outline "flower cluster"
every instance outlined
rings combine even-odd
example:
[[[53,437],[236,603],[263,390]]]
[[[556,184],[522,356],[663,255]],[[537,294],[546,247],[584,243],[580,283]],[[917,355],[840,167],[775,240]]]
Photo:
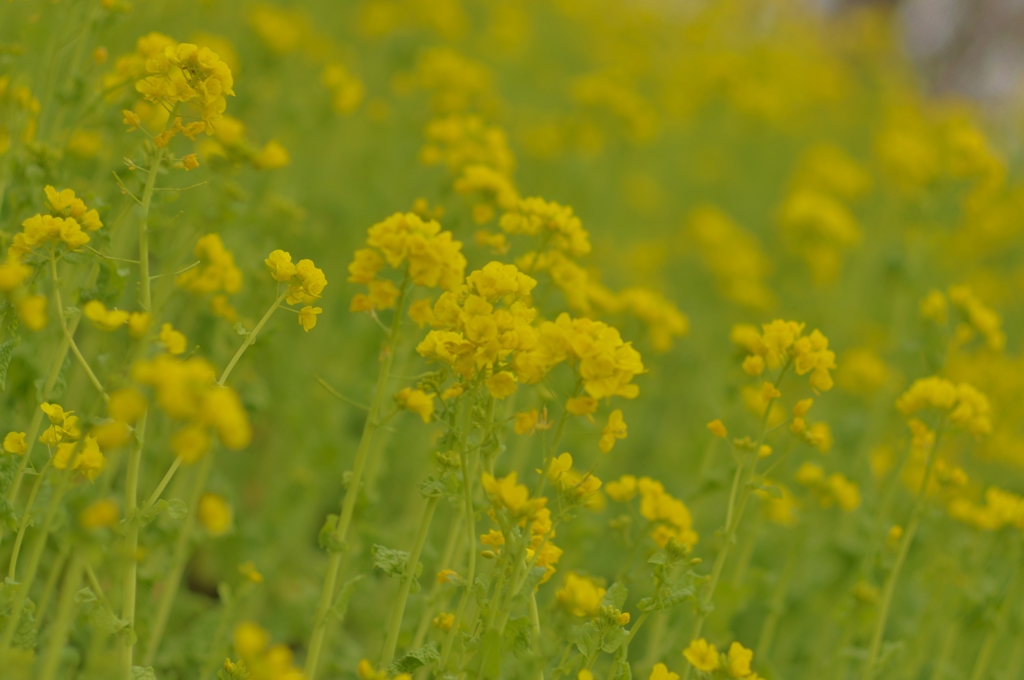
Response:
[[[179,131],[190,137],[204,131],[211,135],[226,108],[226,96],[233,96],[233,78],[230,68],[209,48],[186,43],[165,46],[145,60],[145,69],[149,75],[136,82],[136,89],[148,101],[160,104],[175,110],[182,104],[196,108],[199,120],[182,126],[178,118],[170,136],[157,145],[165,146],[174,132]]]
[[[989,400],[984,394],[969,384],[965,383],[956,384],[937,375],[916,380],[897,400],[896,407],[903,415],[908,416],[923,410],[932,409],[940,411],[949,422],[967,430],[972,434],[978,436],[991,433],[992,429]]]
[[[290,164],[290,156],[287,149],[279,142],[273,139],[267,142],[261,147],[247,139],[245,124],[237,118],[225,115],[218,122],[213,136],[202,140],[198,145],[199,152],[205,158],[219,157],[234,163],[244,162],[262,170],[270,170],[285,167]]]
[[[480,117],[473,115],[453,115],[429,121],[426,130],[426,143],[420,151],[420,161],[426,165],[445,165],[452,174],[460,174],[465,167],[472,165],[485,165],[506,176],[510,175],[515,165],[515,159],[509,147],[505,131],[499,127],[486,124]]]
[[[513,472],[502,478],[496,478],[489,473],[484,472],[481,481],[483,488],[494,506],[498,508],[504,508],[516,519],[524,518],[532,521],[547,504],[547,499],[543,497],[531,498],[529,490],[525,485],[517,483],[517,473]]]
[[[1024,499],[1019,495],[991,485],[984,491],[984,503],[977,503],[962,495],[955,497],[948,506],[949,516],[959,521],[984,531],[995,531],[1007,526],[1024,530]]]
[[[23,260],[38,246],[44,243],[63,243],[69,250],[78,251],[91,240],[87,232],[99,230],[103,225],[96,210],[87,208],[86,204],[70,189],[64,189],[58,192],[53,186],[46,185],[45,190],[49,214],[38,214],[27,219],[22,223],[23,231],[15,235],[8,251],[8,257]]]
[[[969,286],[950,286],[947,292],[949,302],[964,315],[967,323],[957,327],[956,331],[959,339],[967,340],[976,332],[980,334],[989,348],[995,351],[1001,351],[1006,345],[1006,336],[1002,329],[1002,319],[1000,315],[981,301]],[[934,291],[930,296],[934,305],[936,293],[941,300],[941,293]]]
[[[350,307],[351,311],[366,311],[395,307],[400,291],[390,279],[379,278],[378,274],[385,264],[395,269],[405,266],[407,276],[413,284],[429,288],[439,287],[446,291],[453,291],[462,284],[467,260],[462,253],[462,243],[454,239],[450,231],[442,231],[440,224],[433,220],[425,220],[415,213],[396,213],[368,229],[367,247],[357,250],[348,268],[348,282],[367,285],[368,294],[359,293],[353,297]]]
[[[181,361],[162,353],[150,360],[137,362],[133,369],[133,377],[140,384],[151,386],[155,389],[155,403],[173,419],[185,422],[171,438],[171,449],[186,462],[194,462],[207,453],[211,444],[211,429],[225,447],[232,450],[244,449],[251,440],[252,430],[248,415],[234,390],[216,384],[214,368],[205,360],[197,356]]]
[[[814,188],[798,187],[785,201],[779,211],[779,221],[787,245],[806,262],[814,278],[818,281],[827,281],[835,278],[842,264],[844,254],[859,243],[861,238],[860,228],[850,210],[839,200]]]
[[[83,305],[83,315],[99,330],[109,332],[117,330],[123,326],[127,325],[131,336],[137,338],[142,337],[148,330],[151,318],[147,312],[129,312],[117,309],[110,309],[100,300],[91,300]]]
[[[298,322],[307,332],[316,325],[317,315],[322,314],[322,308],[309,305],[319,299],[328,282],[322,270],[316,267],[312,260],[303,259],[293,264],[290,253],[280,250],[274,250],[265,260],[265,264],[270,268],[272,278],[277,282],[288,284],[287,294],[285,300],[290,306],[301,303],[305,305],[298,312]]]
[[[826,508],[837,504],[843,511],[850,512],[860,506],[861,498],[859,486],[841,473],[834,473],[826,477],[824,470],[818,465],[811,463],[805,463],[796,471],[796,481],[803,486],[808,487],[815,495],[820,505]]]
[[[717,207],[708,205],[696,208],[691,212],[686,234],[696,246],[698,253],[713,277],[717,288],[725,299],[738,305],[758,310],[768,309],[775,303],[775,295],[768,287],[765,280],[771,272],[771,261],[764,253],[756,237],[741,227]]]
[[[81,423],[79,418],[70,411],[65,411],[59,404],[44,403],[40,405],[50,424],[38,439],[51,450],[51,465],[58,470],[73,469],[91,481],[95,480],[105,467],[106,460],[95,437],[91,436],[82,437]],[[19,455],[26,455],[28,448],[24,433],[10,432],[4,440],[4,450]]]
[[[434,327],[416,347],[421,356],[448,364],[467,382],[477,375],[485,376],[487,388],[494,398],[502,399],[513,393],[522,379],[515,367],[518,357],[537,346],[537,333],[532,325],[536,312],[528,301],[536,281],[518,270],[515,266],[493,262],[472,273],[458,290],[443,293],[432,307],[421,310],[426,320]]]
[[[44,402],[40,407],[46,415],[50,425],[39,438],[40,442],[52,449],[61,443],[78,441],[82,435],[80,418],[71,411],[65,411],[60,405]]]
[[[520,234],[538,238],[542,249],[551,248],[575,257],[579,257],[590,252],[589,235],[570,206],[563,206],[555,202],[550,202],[538,197],[532,197],[519,200],[515,207],[502,215],[499,224],[502,230],[509,234]]]
[[[805,324],[792,321],[775,320],[762,326],[762,332],[747,340],[751,354],[747,356],[743,363],[743,370],[751,376],[760,376],[766,368],[775,369],[792,360],[797,375],[811,374],[809,381],[812,388],[819,391],[828,391],[833,387],[833,381],[829,371],[836,368],[835,355],[828,347],[828,340],[817,328],[808,335],[803,334]]]
[[[226,297],[239,291],[242,284],[242,273],[235,264],[233,253],[226,249],[220,236],[216,232],[199,237],[193,252],[199,260],[199,264],[178,274],[175,278],[176,285],[195,294],[214,294],[210,304],[214,312],[230,321],[235,319],[236,314]]]
[[[518,203],[520,199],[519,193],[511,179],[505,174],[488,165],[480,164],[473,164],[464,166],[462,173],[454,183],[454,190],[460,194],[477,194],[481,198],[473,207],[473,220],[479,224],[483,224],[493,219],[497,209],[505,211],[513,209]],[[499,250],[504,243],[504,238],[495,243]]]
[[[662,548],[671,540],[690,550],[699,541],[699,536],[693,529],[693,521],[691,513],[684,503],[667,492],[662,483],[649,477],[639,477],[627,474],[607,484],[605,490],[607,494],[613,501],[625,503],[640,495],[640,514],[655,525],[651,532],[651,537]]]
[[[591,473],[583,473],[573,468],[573,460],[571,454],[566,452],[552,459],[547,470],[547,477],[554,485],[569,504],[582,504],[586,505],[599,502],[596,496],[602,484],[601,480]]]
[[[224,661],[222,676],[232,680],[243,678],[285,680],[298,680],[303,677],[301,670],[295,664],[294,655],[291,648],[284,643],[270,644],[270,634],[259,625],[250,621],[242,621],[235,626],[232,637],[232,644],[239,660],[235,662],[228,660]]]
[[[146,411],[147,403],[142,393],[133,388],[123,388],[110,393],[107,405],[107,418],[93,426],[90,435],[96,438],[102,448],[111,449],[121,446],[128,442],[131,434],[131,428]]]
[[[586,395],[569,399],[566,408],[575,415],[585,415],[595,412],[599,400],[615,396],[631,399],[639,396],[639,387],[632,382],[635,377],[645,371],[640,354],[627,342],[623,341],[617,329],[602,322],[584,318],[575,320],[563,312],[554,322],[544,322],[538,328],[537,344],[534,348],[517,356],[515,362],[516,372],[522,382],[537,383],[554,366],[562,362],[569,362],[576,371]]]
[[[690,664],[699,671],[710,673],[720,670],[724,671],[725,677],[732,678],[742,678],[746,680],[760,680],[760,676],[750,668],[753,660],[753,652],[735,641],[731,644],[727,653],[720,654],[715,645],[708,643],[706,639],[700,638],[692,641],[688,647],[683,651],[683,655]]]

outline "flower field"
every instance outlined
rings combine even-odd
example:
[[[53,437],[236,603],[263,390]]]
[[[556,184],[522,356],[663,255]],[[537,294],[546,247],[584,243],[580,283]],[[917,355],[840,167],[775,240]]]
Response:
[[[1017,680],[1024,676],[1024,187],[1017,113],[929,94],[903,53],[895,18],[876,6],[821,16],[795,0],[367,0],[264,3],[237,0],[14,0],[0,5],[0,640],[2,680],[398,680],[520,678],[534,680]]]

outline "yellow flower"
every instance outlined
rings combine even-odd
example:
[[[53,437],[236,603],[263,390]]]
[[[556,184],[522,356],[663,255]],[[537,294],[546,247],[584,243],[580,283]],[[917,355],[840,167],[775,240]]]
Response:
[[[683,655],[692,666],[698,670],[707,672],[711,672],[719,668],[720,662],[718,651],[714,645],[710,645],[705,639],[701,638],[691,642],[688,648],[683,651]]]
[[[606,591],[597,585],[595,581],[590,578],[580,575],[575,572],[567,572],[563,587],[556,592],[556,599],[571,615],[581,617],[594,617],[600,609],[601,603]]]
[[[401,408],[411,411],[420,416],[424,423],[429,423],[434,414],[434,395],[425,392],[421,390],[409,388],[405,388],[395,395],[395,400]]]
[[[207,532],[214,537],[222,535],[231,528],[233,521],[233,512],[231,507],[223,497],[215,493],[208,492],[203,494],[200,499],[197,510],[197,519]]]
[[[317,322],[317,316],[323,312],[322,307],[315,307],[307,305],[300,309],[298,315],[298,319],[299,323],[306,332],[315,327]]]
[[[265,144],[263,148],[257,153],[254,159],[254,165],[260,169],[275,169],[285,167],[290,164],[290,156],[286,148],[279,142],[275,140],[271,140]]]
[[[620,409],[616,409],[610,413],[608,420],[602,432],[602,436],[599,443],[600,450],[604,453],[610,452],[614,446],[617,439],[623,439],[627,437],[627,426],[624,420]]]
[[[244,659],[252,659],[257,657],[268,647],[270,639],[267,631],[257,624],[250,621],[241,621],[235,627],[233,633],[233,645],[238,655]]]
[[[108,310],[102,302],[97,300],[91,300],[84,305],[83,310],[84,316],[92,322],[96,328],[105,331],[114,331],[126,324],[129,318],[129,313],[121,310]]]
[[[104,469],[106,464],[106,459],[101,450],[96,439],[90,436],[86,436],[81,447],[72,464],[72,469],[78,471],[85,477],[91,481],[94,481]]]
[[[676,673],[668,671],[667,666],[662,663],[658,663],[653,668],[649,677],[649,680],[679,680],[680,676]]]
[[[932,290],[923,298],[920,304],[920,312],[922,317],[941,325],[946,323],[948,316],[948,304],[946,298],[940,290]]]
[[[454,613],[445,613],[443,612],[435,617],[432,623],[434,627],[444,631],[450,631],[454,623],[455,617]]]
[[[531,518],[546,505],[547,499],[543,498],[531,499],[529,491],[525,485],[517,483],[517,473],[513,472],[503,478],[498,479],[489,473],[484,472],[481,481],[484,489],[493,504],[506,508],[514,516]]]
[[[118,505],[114,500],[108,498],[98,500],[85,507],[78,515],[78,521],[80,526],[86,530],[107,527],[111,527],[117,524],[120,519],[120,509]]]
[[[578,416],[589,415],[595,412],[598,406],[598,400],[592,397],[584,395],[584,396],[569,398],[566,402],[566,409],[570,414]]]
[[[128,320],[128,326],[131,337],[138,339],[143,337],[147,333],[151,319],[149,312],[130,312]]]
[[[28,450],[28,445],[26,441],[26,433],[22,432],[15,432],[11,431],[5,437],[3,443],[3,450],[9,453],[19,455],[24,455]]]
[[[539,418],[539,413],[537,409],[532,409],[529,411],[520,412],[515,415],[513,428],[516,433],[521,435],[530,434],[536,431]]]
[[[197,154],[193,153],[192,154],[188,154],[182,158],[182,165],[185,170],[188,171],[198,168],[200,164],[198,160]]]
[[[206,429],[200,425],[194,424],[185,427],[173,434],[170,441],[171,450],[186,463],[192,463],[198,460],[208,452],[211,444],[210,437]]]
[[[10,292],[16,288],[31,275],[33,269],[20,262],[16,254],[11,254],[5,263],[0,264],[0,292]]]
[[[272,277],[279,282],[288,282],[295,276],[296,268],[292,261],[291,255],[283,250],[273,250],[265,260],[265,264],[270,268]]]
[[[485,382],[485,386],[492,397],[499,400],[504,399],[514,393],[518,386],[515,376],[510,371],[501,371],[488,378]]]
[[[248,561],[238,566],[239,572],[244,578],[253,583],[261,583],[264,579],[263,575],[257,569],[252,561]]]
[[[111,393],[107,406],[107,413],[112,419],[128,423],[134,423],[145,413],[147,406],[146,400],[142,393],[133,388],[122,388]]]
[[[632,499],[637,494],[637,480],[635,476],[626,474],[619,478],[608,483],[605,487],[605,491],[612,500],[619,502],[626,502]]]
[[[749,676],[751,672],[750,666],[753,656],[753,652],[749,649],[744,648],[740,643],[735,641],[730,644],[727,656],[727,670],[730,676],[734,678],[743,678]]]
[[[726,428],[720,419],[715,419],[707,424],[708,430],[716,437],[724,439],[728,434]]]
[[[50,423],[54,425],[62,426],[67,418],[74,412],[72,411],[65,412],[60,405],[45,402],[40,405],[41,410],[45,413]]]
[[[180,355],[186,352],[187,346],[187,339],[184,334],[174,329],[171,323],[163,323],[159,336],[159,340],[171,355]]]
[[[19,317],[22,322],[29,330],[36,331],[40,330],[46,326],[48,320],[47,315],[47,301],[45,296],[41,295],[29,295],[22,298],[16,302],[16,307]]]

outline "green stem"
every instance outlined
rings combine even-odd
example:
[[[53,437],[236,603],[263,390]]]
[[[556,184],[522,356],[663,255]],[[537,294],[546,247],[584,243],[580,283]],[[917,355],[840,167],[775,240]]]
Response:
[[[160,596],[147,643],[143,662],[143,666],[149,666],[153,663],[166,628],[189,554],[189,545],[196,522],[196,512],[198,504],[212,468],[213,452],[209,452],[203,459],[197,471],[189,498],[188,513],[184,520],[173,552],[172,567],[166,580],[166,585]],[[252,345],[263,328],[287,296],[287,291],[279,295],[239,348],[217,381],[217,386],[223,386],[245,351]],[[167,471],[157,488],[146,502],[144,509],[148,508],[158,500],[160,495],[173,476],[182,459],[178,458]]]
[[[158,501],[164,490],[171,480],[183,461],[182,456],[177,456],[154,491],[142,506],[142,512],[145,512],[154,506]]]
[[[399,593],[392,610],[389,621],[387,633],[379,667],[386,668],[392,663],[397,645],[406,604],[416,572],[420,557],[439,498],[438,496],[432,496],[428,500],[420,525],[401,580]]]
[[[537,659],[541,659],[541,626],[536,598],[536,590],[532,590],[527,599],[527,607],[528,615],[531,626],[531,650]],[[534,680],[543,680],[544,674],[544,667],[543,663],[539,663],[538,668],[534,676]]]
[[[35,627],[37,631],[40,629],[45,613],[48,608],[51,599],[55,591],[62,572],[70,552],[70,548],[67,544],[61,547],[56,558],[50,566],[50,572],[47,577],[42,594],[39,598],[34,614],[35,618]]]
[[[355,456],[352,473],[342,501],[342,508],[332,537],[335,545],[344,546],[352,520],[363,474],[365,470],[373,439],[379,427],[379,422],[397,346],[408,287],[408,274],[400,289],[390,331],[383,349],[383,358],[369,411]],[[321,654],[325,640],[329,613],[333,602],[342,563],[343,551],[332,550],[329,557],[324,583],[314,619],[304,671],[307,680],[315,680]]]
[[[53,281],[53,290],[58,319],[64,336],[69,345],[72,352],[87,375],[92,384],[105,401],[109,401],[109,397],[104,388],[75,342],[73,336],[68,327],[60,293],[60,283],[57,271],[55,255],[51,249],[50,257],[51,273]]]
[[[138,511],[138,488],[142,454],[148,417],[148,411],[140,417],[136,424],[131,448],[129,452],[126,476],[125,501],[125,515],[127,522],[123,551],[126,562],[123,576],[121,617],[128,622],[128,627],[118,635],[118,648],[121,677],[125,680],[130,680],[136,634],[134,629],[137,591],[138,548],[140,515]]]
[[[946,674],[948,664],[960,633],[961,625],[961,618],[953,616],[947,634],[944,636],[943,641],[939,654],[934,661],[932,672],[930,676],[930,680],[941,680]]]
[[[411,648],[418,648],[423,644],[432,621],[434,612],[434,607],[437,603],[441,592],[442,584],[435,579],[430,592],[426,598],[429,606],[425,607],[415,632]],[[452,563],[453,557],[463,535],[461,531],[462,515],[458,514],[454,519],[448,535],[440,564],[442,568],[448,568]]]
[[[38,676],[39,680],[53,680],[56,676],[60,663],[65,642],[75,614],[76,606],[75,597],[79,589],[83,570],[81,558],[77,549],[72,555],[61,589],[56,617],[53,624],[48,628],[49,639]]]
[[[878,658],[892,600],[896,585],[911,544],[923,518],[926,505],[926,492],[936,457],[936,453],[942,433],[942,423],[940,422],[926,463],[925,472],[914,505],[911,517],[901,539],[894,564],[885,584],[881,604],[872,637],[868,655],[864,668],[863,680],[874,680]]]
[[[467,402],[463,407],[462,425],[460,427],[460,465],[463,481],[463,509],[465,514],[467,535],[467,559],[468,563],[464,589],[457,607],[453,624],[444,641],[439,662],[440,669],[445,668],[474,587],[476,576],[477,542],[475,515],[473,504],[473,481],[475,474],[475,466],[471,465],[471,453],[468,449],[468,433],[470,408]],[[466,396],[467,401],[472,396]]]
[[[987,677],[988,668],[997,644],[1005,628],[1006,621],[1012,603],[1017,603],[1017,594],[1020,588],[1020,576],[1021,570],[1015,562],[1010,582],[1003,590],[1002,600],[999,605],[996,614],[995,619],[987,632],[973,669],[971,680],[982,680]],[[1020,539],[1016,539],[1018,544]]]
[[[798,562],[802,552],[801,547],[802,541],[798,541],[796,545],[791,547],[784,567],[769,603],[769,612],[760,632],[755,648],[754,657],[758,659],[763,663],[770,651],[778,624],[785,610],[785,600]]]
[[[223,386],[237,363],[248,348],[252,345],[263,328],[277,309],[281,306],[288,294],[287,290],[280,294],[261,319],[256,326],[248,335],[226,367],[217,382],[218,386]]]
[[[144,413],[136,424],[134,441],[128,457],[125,494],[125,515],[128,520],[123,551],[127,560],[122,587],[122,617],[130,624],[119,636],[118,646],[120,677],[124,680],[130,680],[136,636],[135,630],[135,618],[137,587],[137,557],[139,532],[138,501],[138,491],[142,452],[144,448],[148,413]],[[150,164],[141,201],[139,229],[140,304],[144,311],[153,314],[149,254],[149,223],[151,204],[157,177],[164,158],[165,149],[158,146]]]
[[[152,666],[167,625],[189,555],[189,543],[197,520],[196,514],[201,496],[212,468],[213,451],[204,456],[196,472],[188,502],[188,509],[174,547],[171,566],[158,602],[144,653],[142,666]]]
[[[19,524],[18,531],[9,564],[8,577],[11,581],[16,581],[16,572],[19,555],[25,534],[30,523],[31,510],[33,506],[39,490],[45,478],[50,465],[49,460],[46,465],[39,473],[36,480],[31,489],[25,512],[23,513]]]
[[[9,619],[0,639],[0,658],[9,650],[16,632],[28,593],[36,576],[41,559],[47,543],[48,535],[58,511],[61,501],[70,479],[70,474],[62,474],[59,478],[47,509],[41,526],[29,553],[29,559],[24,578],[18,585],[14,595],[8,615]]]
[[[149,220],[151,203],[154,192],[157,175],[164,158],[165,149],[158,147],[155,155],[151,162],[141,200],[141,211],[139,229],[140,300],[144,311],[152,313],[152,300],[149,255]]]
[[[766,437],[768,421],[775,398],[767,401],[762,419],[759,437],[752,451],[745,454],[746,458],[740,461],[734,479],[727,509],[723,544],[717,554],[710,578],[701,600],[692,635],[690,640],[699,639],[705,621],[710,610],[715,591],[719,582],[728,556],[734,543],[748,501],[754,489],[753,482],[756,475],[758,452]],[[790,359],[780,371],[773,385],[777,389],[792,364]],[[682,680],[688,680],[692,669],[692,665],[686,664]],[[747,471],[746,479],[741,492],[739,486],[743,470]]]

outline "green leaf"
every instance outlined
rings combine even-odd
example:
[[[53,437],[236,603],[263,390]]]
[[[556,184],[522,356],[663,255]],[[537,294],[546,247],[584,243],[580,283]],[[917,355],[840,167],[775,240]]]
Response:
[[[588,658],[597,653],[601,644],[601,632],[597,624],[593,621],[589,621],[580,630],[577,638],[575,642],[577,648],[584,657]]]
[[[601,604],[604,606],[610,606],[621,611],[625,604],[628,593],[627,588],[619,582],[616,582],[607,590]]]
[[[418,485],[418,490],[425,498],[440,497],[444,495],[448,490],[447,484],[442,480],[430,476],[423,480]]]
[[[363,575],[357,575],[346,582],[340,590],[330,610],[330,614],[340,621],[344,619],[350,599],[355,591],[355,586],[363,577]]]
[[[501,677],[501,638],[498,630],[492,628],[485,633],[480,643],[481,667],[481,677],[490,680],[494,680]]]
[[[14,350],[20,343],[21,336],[15,336],[4,341],[0,346],[0,391],[6,390],[6,382],[9,366],[12,359]]]
[[[615,652],[629,637],[629,632],[624,628],[619,626],[615,626],[605,632],[602,642],[601,649],[605,652],[610,654]]]
[[[531,568],[528,574],[524,580],[523,585],[519,592],[521,596],[528,596],[536,588],[547,571],[545,567],[536,566]]]
[[[405,572],[409,557],[409,552],[391,549],[379,544],[374,544],[371,549],[371,553],[373,557],[373,565],[375,569],[390,577],[400,578]]]
[[[318,541],[320,548],[328,552],[341,552],[344,548],[344,543],[336,539],[335,536],[339,516],[335,514],[329,514],[326,519],[318,535]]]
[[[157,677],[153,668],[151,667],[132,666],[131,671],[131,680],[157,680]]]
[[[387,670],[390,677],[402,673],[411,673],[425,665],[439,661],[440,655],[436,645],[432,642],[425,645],[406,652],[403,656],[389,666]]]
[[[504,633],[504,648],[510,649],[517,658],[521,658],[529,654],[531,650],[532,624],[527,616],[512,619],[507,622]]]
[[[188,513],[188,507],[186,503],[180,499],[169,499],[167,506],[167,510],[168,514],[173,520],[178,521],[183,520]]]
[[[90,605],[98,600],[91,588],[87,587],[78,591],[75,595],[74,600],[76,604],[83,605]]]

